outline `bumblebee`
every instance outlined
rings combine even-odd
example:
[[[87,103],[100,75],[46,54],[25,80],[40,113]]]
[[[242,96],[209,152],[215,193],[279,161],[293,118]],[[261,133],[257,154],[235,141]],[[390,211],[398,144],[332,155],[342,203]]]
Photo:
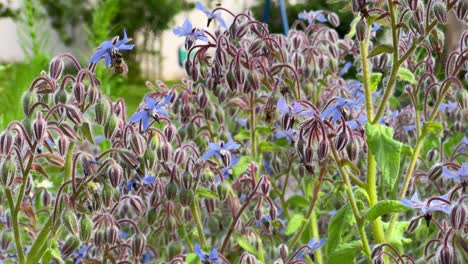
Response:
[[[113,73],[117,74],[126,75],[128,71],[128,67],[123,58],[122,54],[117,50],[113,50],[111,53],[111,69]]]

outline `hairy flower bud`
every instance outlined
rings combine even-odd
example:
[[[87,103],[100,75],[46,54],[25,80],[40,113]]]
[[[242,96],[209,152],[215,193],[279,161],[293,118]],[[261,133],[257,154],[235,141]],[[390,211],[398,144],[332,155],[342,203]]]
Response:
[[[1,235],[0,240],[0,246],[3,251],[7,250],[9,246],[14,239],[13,232],[8,230],[4,230]]]
[[[117,226],[113,225],[106,229],[105,228],[104,237],[104,242],[110,245],[111,245],[115,244],[118,238],[118,230]]]
[[[94,233],[94,245],[95,243],[96,247],[100,247],[104,246],[105,241],[105,230],[99,229]]]
[[[143,253],[146,246],[146,238],[143,233],[138,232],[132,237],[131,246],[132,253],[135,258],[139,258]]]
[[[56,80],[60,79],[61,76],[65,67],[63,60],[57,57],[55,57],[51,62],[49,66],[49,74],[50,78]]]
[[[121,158],[129,165],[133,168],[137,168],[139,166],[139,162],[138,158],[135,154],[130,151],[126,150],[121,150],[119,153]]]
[[[463,204],[459,203],[460,204],[456,204],[451,210],[450,215],[450,222],[453,228],[457,230],[462,230],[464,227],[466,222],[467,216],[465,206],[464,208]]]
[[[278,210],[275,206],[271,206],[269,210],[269,215],[272,221],[273,221],[277,218]]]
[[[435,2],[433,6],[434,12],[435,15],[439,22],[443,24],[447,23],[447,12],[446,3],[441,1],[437,1],[439,2]]]
[[[40,112],[39,111],[37,115],[37,119],[33,124],[33,129],[35,138],[38,142],[42,142],[46,132],[47,124],[45,120],[43,119],[42,118],[42,113]]]
[[[62,223],[68,231],[69,232],[72,234],[78,234],[79,228],[77,219],[75,213],[70,210],[65,210],[62,214],[61,218],[62,222]]]
[[[420,217],[416,217],[416,218],[411,219],[409,224],[406,230],[407,233],[413,233],[419,225],[420,221]]]
[[[159,213],[155,210],[148,210],[146,219],[148,224],[149,225],[153,225],[156,221],[157,217],[157,213]]]
[[[146,149],[147,143],[145,139],[142,135],[138,133],[133,133],[135,134],[131,135],[129,143],[130,147],[130,148],[136,156],[141,157],[144,153]]]
[[[409,26],[413,33],[417,35],[423,35],[425,34],[425,30],[423,24],[419,23],[414,17],[411,17],[409,21]]]
[[[182,206],[189,206],[193,200],[194,199],[194,195],[192,190],[182,188],[179,192],[179,199]]]
[[[226,183],[224,182],[217,185],[217,193],[221,201],[225,201],[227,197],[227,195],[229,191],[229,185]]]
[[[358,160],[360,149],[359,142],[355,140],[354,140],[347,144],[346,147],[346,152],[348,156],[349,160],[354,162]]]
[[[116,188],[121,185],[120,184],[123,176],[123,170],[121,166],[118,163],[114,162],[109,166],[107,173],[111,184],[114,188]]]
[[[286,259],[288,255],[289,250],[287,246],[288,245],[282,244],[279,247],[279,252],[280,257],[284,260],[286,260]]]
[[[358,41],[363,41],[365,39],[367,32],[367,24],[365,20],[363,19],[361,19],[356,25],[356,36]]]
[[[461,21],[466,23],[466,21],[468,14],[468,0],[459,0],[456,9],[457,18]]]
[[[109,117],[111,110],[111,108],[108,101],[106,100],[101,100],[95,104],[95,112],[96,122],[101,125],[104,125],[107,121]]]
[[[168,200],[174,200],[177,194],[177,188],[178,190],[176,183],[175,184],[172,180],[171,182],[167,183],[165,187],[165,191],[166,197]]]
[[[83,118],[81,113],[76,107],[72,106],[68,106],[67,109],[67,116],[73,123],[77,125],[81,125],[83,121]]]
[[[107,183],[104,183],[101,193],[101,199],[103,203],[103,204],[106,208],[110,207],[112,200],[113,194],[113,190],[112,186]]]
[[[439,179],[442,175],[442,165],[438,164],[439,165],[436,165],[432,168],[431,169],[428,174],[428,179],[431,181],[435,181]]]
[[[66,89],[61,89],[57,90],[54,96],[54,100],[55,104],[65,104],[67,101],[67,94],[65,90]]]
[[[93,224],[89,217],[85,215],[83,215],[80,220],[80,224],[79,235],[81,241],[84,242],[88,241],[90,239],[93,229]]]
[[[26,116],[30,116],[33,105],[38,101],[37,95],[33,92],[32,91],[28,91],[23,95],[22,99],[22,103],[23,111]]]
[[[75,82],[75,83],[72,88],[75,99],[80,106],[84,101],[85,99],[85,86],[80,82]]]
[[[105,123],[104,128],[104,134],[106,138],[106,139],[110,139],[114,136],[116,129],[118,121],[117,117],[113,114],[111,114],[108,119]]]
[[[328,16],[328,20],[332,26],[336,28],[337,27],[340,25],[340,20],[337,14],[335,13],[329,13]]]
[[[145,213],[146,209],[145,203],[143,201],[140,197],[135,195],[131,195],[129,200],[129,204],[134,211],[138,215],[142,215]]]
[[[164,132],[164,133],[166,137],[169,142],[172,142],[175,137],[177,131],[175,127],[172,123],[170,123],[165,127]]]
[[[448,246],[442,246],[438,254],[438,259],[440,264],[450,264],[454,263],[454,255],[453,251],[451,247],[447,245]]]
[[[349,141],[349,137],[348,133],[344,132],[341,132],[336,139],[336,141],[335,145],[337,149],[337,150],[341,151],[348,145]]]
[[[16,173],[17,169],[16,164],[12,159],[6,159],[3,163],[0,168],[0,174],[2,182],[2,184],[6,187],[10,187],[13,182],[14,178],[16,177]]]
[[[14,138],[13,134],[8,130],[0,134],[0,154],[2,155],[9,156],[13,148]]]
[[[74,235],[69,235],[71,236],[68,236],[65,242],[62,246],[61,248],[61,252],[63,256],[68,256],[72,253],[77,249],[78,249],[81,244],[81,242],[78,236]]]

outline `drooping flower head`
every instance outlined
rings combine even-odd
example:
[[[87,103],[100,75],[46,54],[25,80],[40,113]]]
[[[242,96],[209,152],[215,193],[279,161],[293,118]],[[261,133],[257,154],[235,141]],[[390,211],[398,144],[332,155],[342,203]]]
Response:
[[[197,243],[195,246],[194,252],[200,259],[202,263],[219,264],[220,264],[220,262],[218,252],[216,248],[212,248],[209,254],[201,250],[201,246]]]
[[[428,201],[431,199],[427,199],[423,201],[420,200],[417,190],[413,195],[410,200],[403,198],[400,199],[401,203],[406,206],[409,207],[416,209],[420,209],[422,214],[424,215],[429,214],[432,212],[439,211],[449,214],[450,209],[450,205],[440,200],[434,200]],[[448,196],[448,194],[438,197],[445,200],[447,200]]]
[[[208,39],[205,35],[205,33],[203,29],[199,29],[193,28],[193,27],[191,23],[187,18],[181,27],[176,27],[173,29],[173,33],[177,36],[181,37],[185,37],[185,47],[187,50],[190,49],[193,44],[196,40],[200,40],[208,43]]]
[[[364,97],[362,96],[355,101],[353,101],[343,98],[337,98],[337,100],[331,105],[324,110],[320,115],[321,119],[325,119],[329,117],[330,116],[332,116],[332,121],[336,121],[340,119],[343,115],[341,110],[345,107],[356,110],[360,110],[362,107],[362,102],[364,101]]]
[[[132,40],[132,39],[127,37],[127,33],[124,29],[124,37],[121,41],[118,36],[113,39],[114,40],[109,40],[102,42],[96,50],[94,54],[91,58],[89,63],[91,64],[96,63],[103,57],[105,58],[105,65],[108,66],[111,64],[112,58],[112,53],[117,52],[124,50],[132,50],[134,46],[133,44],[126,44]]]
[[[468,163],[464,163],[458,170],[459,171],[453,171],[449,169],[445,166],[442,167],[442,174],[448,179],[452,179],[457,182],[459,182],[466,181],[468,177]]]
[[[213,156],[215,156],[222,159],[226,167],[229,167],[231,164],[231,151],[237,149],[241,146],[240,145],[234,142],[231,136],[229,139],[227,143],[222,142],[220,143],[209,143],[207,152],[201,157],[201,159],[206,161],[207,160]]]
[[[314,252],[325,244],[327,239],[325,238],[323,238],[317,241],[317,239],[316,238],[312,238],[307,244],[306,249],[298,255],[299,260],[300,259],[304,259],[304,254],[307,254],[314,262]]]
[[[226,24],[224,20],[221,16],[221,12],[219,11],[217,11],[213,12],[204,7],[204,6],[201,2],[197,1],[196,6],[196,8],[204,13],[208,18],[207,26],[209,26],[209,25],[213,19],[219,22],[220,24],[223,28],[227,28]]]
[[[169,94],[164,100],[158,102],[154,99],[150,97],[145,97],[145,103],[146,103],[145,107],[141,110],[132,115],[132,116],[129,120],[130,122],[137,123],[141,121],[144,131],[146,131],[149,126],[150,122],[150,118],[153,118],[157,120],[161,116],[169,117],[168,113],[162,108],[170,103],[173,95]]]
[[[326,17],[324,15],[322,10],[313,11],[313,10],[308,12],[304,11],[298,14],[298,18],[303,20],[307,20],[309,24],[313,24],[316,22],[314,21],[322,22],[322,23],[327,21]]]

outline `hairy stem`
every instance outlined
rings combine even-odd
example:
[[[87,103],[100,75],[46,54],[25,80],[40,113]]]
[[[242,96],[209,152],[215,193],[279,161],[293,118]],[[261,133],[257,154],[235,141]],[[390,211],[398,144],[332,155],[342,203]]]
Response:
[[[197,231],[200,241],[202,248],[206,248],[206,242],[202,224],[200,216],[200,211],[198,203],[199,202],[195,200],[190,204],[190,208],[196,225]]]
[[[22,264],[26,262],[23,250],[20,232],[19,230],[18,213],[16,212],[12,194],[10,189],[6,187],[5,191],[8,202],[10,208],[12,219],[12,223],[14,236],[15,244],[19,261],[20,264]]]

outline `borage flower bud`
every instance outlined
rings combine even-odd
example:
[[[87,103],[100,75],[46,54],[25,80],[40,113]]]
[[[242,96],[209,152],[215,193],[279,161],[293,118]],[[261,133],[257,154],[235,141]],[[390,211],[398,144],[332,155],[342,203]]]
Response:
[[[148,224],[149,225],[153,225],[155,222],[157,218],[157,211],[155,210],[148,210],[146,219]]]
[[[117,117],[113,114],[111,114],[108,119],[105,123],[104,128],[104,134],[106,138],[106,139],[110,139],[114,136],[118,121]]]
[[[41,197],[42,203],[44,207],[48,207],[50,205],[51,201],[51,196],[49,192],[45,188],[42,192],[42,196]]]
[[[157,149],[157,154],[158,158],[166,162],[168,162],[171,157],[172,153],[172,146],[170,143],[166,142],[162,143]]]
[[[105,240],[104,242],[105,236],[105,231],[101,229],[98,229],[94,234],[94,243],[96,247],[100,247],[104,246]]]
[[[428,174],[428,179],[431,181],[435,181],[439,179],[442,175],[442,165],[438,164],[439,165],[436,165],[432,168],[431,169]]]
[[[466,22],[466,20],[468,13],[468,0],[459,0],[456,9],[457,18],[461,21],[464,22]]]
[[[65,156],[68,146],[68,140],[65,136],[61,136],[58,142],[58,146],[59,152],[61,156]]]
[[[336,28],[337,27],[340,25],[340,20],[337,14],[333,13],[329,13],[328,16],[328,20],[332,26]]]
[[[416,218],[411,219],[409,224],[406,230],[407,233],[412,233],[416,230],[419,225],[420,221],[420,217],[416,217]]]
[[[129,204],[134,211],[138,215],[142,215],[146,212],[146,208],[145,204],[142,199],[138,196],[134,195],[129,195]]]
[[[356,25],[356,36],[358,41],[363,41],[365,39],[367,32],[367,24],[365,20],[361,19]]]
[[[215,200],[213,199],[208,198],[204,199],[205,206],[208,213],[208,214],[212,214],[214,212],[215,208]]]
[[[13,134],[8,130],[0,134],[0,154],[7,156],[9,156],[13,148],[14,138]]]
[[[115,244],[118,238],[118,233],[119,231],[116,225],[112,225],[112,226],[106,229],[104,233],[104,242],[110,245],[111,245]]]
[[[101,95],[99,89],[96,88],[92,86],[92,87],[89,88],[87,93],[88,97],[89,104],[93,105],[97,103],[100,99]]]
[[[179,165],[184,161],[185,157],[185,152],[182,148],[178,148],[174,153],[173,158],[174,163],[178,165]]]
[[[75,83],[72,88],[74,95],[75,99],[80,106],[84,101],[85,99],[85,86],[80,82],[75,82]]]
[[[139,161],[137,156],[133,153],[127,150],[121,150],[119,153],[121,158],[129,165],[133,168],[137,168],[139,164]]]
[[[359,143],[357,140],[353,140],[353,141],[346,145],[346,152],[348,156],[349,160],[354,162],[358,159],[359,155],[360,148]]]
[[[448,245],[446,246],[442,246],[442,247],[439,252],[438,255],[439,262],[437,263],[444,264],[450,264],[454,263],[454,261],[453,254],[454,256],[453,249]]]
[[[439,2],[434,3],[433,9],[434,7],[434,13],[436,17],[440,23],[445,24],[447,23],[447,12],[446,3],[441,1],[437,1]]]
[[[467,91],[463,89],[458,89],[456,93],[456,99],[459,106],[462,110],[464,110],[468,108],[468,91]]]
[[[261,185],[260,187],[263,194],[268,196],[270,189],[271,185],[269,180],[268,180],[267,176],[264,175],[262,178],[264,180],[261,180]]]
[[[72,253],[77,249],[78,249],[81,244],[81,242],[78,236],[74,235],[69,235],[64,244],[62,245],[61,252],[63,256],[68,256]]]
[[[109,117],[111,110],[111,108],[108,101],[106,100],[100,100],[95,106],[95,112],[96,122],[101,125],[104,125],[107,121]]]
[[[69,232],[73,234],[77,234],[79,229],[78,222],[75,213],[70,210],[65,210],[62,214],[61,218],[62,222],[62,223],[68,231]]]
[[[321,161],[327,157],[329,148],[329,144],[327,140],[322,140],[321,142],[320,140],[319,146],[317,151],[319,160]]]
[[[119,186],[120,186],[121,180],[123,176],[123,170],[121,166],[116,162],[112,162],[107,171],[110,182],[113,187],[116,188]]]
[[[239,63],[238,65],[234,65],[233,67],[234,76],[237,82],[237,84],[242,86],[244,84],[245,78],[245,71],[241,65]]]
[[[138,133],[134,133],[131,137],[129,142],[130,148],[133,152],[134,153],[139,157],[143,155],[146,149],[147,143],[145,139],[142,135]]]
[[[2,250],[7,250],[12,241],[13,241],[14,237],[12,231],[6,230],[5,229],[2,233],[0,240],[0,245]]]
[[[233,71],[231,69],[227,72],[226,76],[226,80],[228,84],[229,89],[234,92],[235,91],[237,91],[238,84],[234,75]]]
[[[65,104],[67,101],[67,94],[65,90],[65,89],[62,88],[58,90],[57,91],[54,96],[54,100],[55,104]]]
[[[255,218],[258,221],[260,221],[262,217],[263,213],[262,207],[260,202],[256,207],[254,212]]]
[[[287,258],[289,250],[287,246],[288,245],[282,244],[279,247],[279,252],[280,257],[284,260]]]
[[[434,162],[437,158],[438,160],[438,150],[435,148],[434,148],[429,151],[428,152],[426,156],[427,161],[432,162]]]
[[[79,235],[81,241],[84,242],[88,241],[90,239],[93,229],[93,224],[89,217],[85,215],[83,215],[80,220],[80,224]]]
[[[37,95],[33,92],[32,91],[28,91],[23,95],[22,99],[22,103],[23,111],[26,116],[30,116],[33,105],[38,101]]]
[[[193,191],[189,189],[184,189],[184,188],[179,191],[179,199],[182,206],[189,206],[193,200],[194,196]]]
[[[51,61],[51,62],[49,66],[49,75],[52,79],[56,80],[60,79],[61,76],[65,67],[63,60],[57,57]]]
[[[170,123],[165,127],[164,132],[164,133],[166,137],[169,142],[172,142],[176,134],[176,130],[177,131],[175,127],[172,123]]]
[[[423,24],[418,22],[414,17],[411,17],[409,21],[409,26],[413,33],[417,35],[424,35],[425,32]]]
[[[276,218],[278,213],[278,209],[274,206],[271,206],[269,211],[269,215],[272,221],[274,221]]]
[[[16,177],[16,173],[17,169],[16,164],[12,159],[6,159],[3,163],[0,168],[0,177],[1,175],[2,184],[6,187],[10,187],[13,182],[14,178]]]
[[[104,183],[104,185],[102,189],[101,195],[101,199],[103,203],[103,204],[106,208],[110,207],[110,205],[112,201],[113,194],[113,190],[112,186],[107,183]]]
[[[135,258],[139,258],[142,254],[143,253],[146,246],[146,239],[145,235],[139,232],[137,232],[133,237],[132,239],[131,246],[132,253]]]
[[[167,183],[165,187],[165,191],[166,197],[168,200],[174,200],[177,194],[177,186],[175,182],[171,181],[172,182]]]
[[[253,54],[257,52],[258,51],[263,48],[264,44],[264,40],[261,38],[259,38],[251,44],[248,51],[249,54]]]
[[[34,122],[33,127],[34,134],[35,138],[38,142],[42,142],[46,132],[47,124],[45,120],[43,119],[42,118],[42,114],[43,113],[39,112],[37,114],[37,120]]]
[[[467,219],[466,210],[462,203],[458,203],[458,204],[454,206],[451,210],[450,215],[450,222],[453,228],[457,230],[462,230],[464,227]]]
[[[225,201],[227,197],[227,195],[229,191],[229,185],[226,183],[224,182],[217,185],[217,193],[221,201]]]
[[[349,141],[349,137],[348,132],[347,134],[345,130],[344,132],[341,132],[336,139],[335,145],[337,149],[337,150],[341,151],[348,145]]]
[[[79,110],[75,107],[71,106],[67,106],[67,116],[74,124],[79,125],[83,122],[83,118],[82,115]]]

